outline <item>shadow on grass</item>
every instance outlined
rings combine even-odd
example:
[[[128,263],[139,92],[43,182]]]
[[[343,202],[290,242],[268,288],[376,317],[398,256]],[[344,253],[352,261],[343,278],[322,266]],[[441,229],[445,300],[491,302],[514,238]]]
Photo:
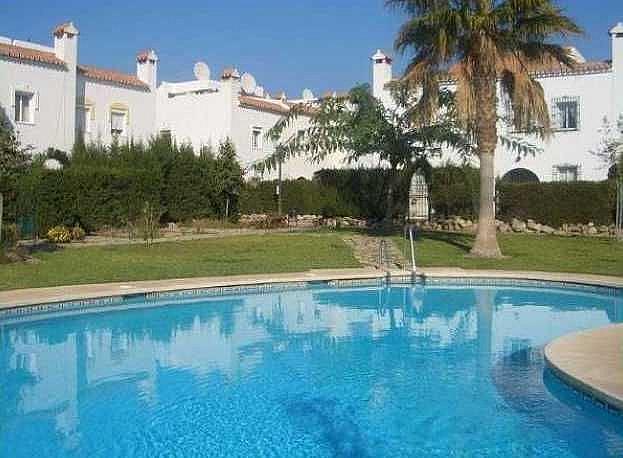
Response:
[[[423,232],[425,233],[418,234],[418,238],[423,238],[435,241],[442,242],[455,247],[465,252],[465,253],[469,253],[472,243],[471,237],[465,234],[461,234],[446,232]]]

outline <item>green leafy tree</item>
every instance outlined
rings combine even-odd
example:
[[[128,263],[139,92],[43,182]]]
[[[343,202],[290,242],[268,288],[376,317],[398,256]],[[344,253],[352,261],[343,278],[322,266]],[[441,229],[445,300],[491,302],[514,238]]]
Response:
[[[404,79],[421,88],[421,96],[417,102],[417,114],[423,123],[437,116],[439,88],[443,81],[453,80],[456,85],[456,111],[461,125],[474,139],[480,164],[480,196],[478,233],[471,254],[482,257],[500,257],[501,253],[496,236],[494,201],[495,174],[494,167],[494,153],[498,142],[497,89],[498,81],[504,98],[512,110],[510,121],[518,131],[531,131],[543,137],[550,133],[550,119],[542,86],[534,79],[532,71],[540,67],[560,64],[572,66],[573,60],[567,49],[552,43],[554,37],[581,33],[581,29],[550,0],[387,0],[387,5],[403,10],[409,16],[398,33],[395,43],[396,50],[413,55],[405,71]]]
[[[219,144],[218,151],[215,163],[216,173],[216,182],[215,191],[217,198],[217,207],[222,211],[218,212],[226,217],[228,217],[235,212],[243,180],[243,171],[237,159],[235,146],[231,140],[228,138]]]
[[[20,171],[27,165],[29,160],[28,154],[28,148],[23,147],[20,142],[17,134],[6,119],[0,119],[0,240],[1,242],[3,232],[2,231],[4,199],[4,194],[10,190],[11,183],[15,180]]]
[[[273,169],[279,161],[284,161],[293,156],[303,155],[313,162],[318,162],[333,153],[345,152],[350,163],[366,158],[376,158],[389,165],[391,177],[387,196],[386,219],[391,220],[395,210],[394,196],[396,187],[401,179],[419,169],[428,168],[427,158],[437,153],[442,145],[448,145],[467,154],[472,146],[454,121],[453,95],[446,91],[437,92],[438,104],[446,109],[427,125],[415,125],[412,121],[413,114],[410,108],[418,94],[407,84],[397,83],[392,87],[395,103],[394,107],[386,107],[372,95],[368,85],[357,86],[344,95],[324,98],[319,103],[301,104],[295,106],[269,130],[268,135],[277,145],[275,153],[255,165],[258,170]],[[289,136],[288,131],[299,116],[307,116],[310,120],[307,128]]]

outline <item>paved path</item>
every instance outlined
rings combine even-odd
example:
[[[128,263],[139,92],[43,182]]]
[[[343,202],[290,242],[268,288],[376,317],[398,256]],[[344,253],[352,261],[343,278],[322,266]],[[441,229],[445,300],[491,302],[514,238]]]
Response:
[[[406,262],[403,255],[390,238],[366,235],[362,234],[344,234],[343,239],[346,244],[352,248],[355,258],[365,267],[379,268],[379,248],[382,241],[385,241],[389,250],[390,266],[391,269],[402,269],[406,267]]]
[[[561,378],[571,385],[618,409],[623,410],[623,324],[619,324],[571,334],[558,338],[545,347],[545,356],[548,366],[554,370]]]

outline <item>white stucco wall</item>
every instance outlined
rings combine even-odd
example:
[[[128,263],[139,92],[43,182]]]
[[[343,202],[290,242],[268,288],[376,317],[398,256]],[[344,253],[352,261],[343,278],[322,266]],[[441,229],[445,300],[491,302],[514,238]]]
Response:
[[[0,57],[0,108],[10,121],[13,128],[18,131],[22,144],[32,146],[34,152],[41,152],[51,147],[67,151],[71,150],[74,142],[75,82],[73,75],[66,67],[25,62]],[[15,89],[34,93],[36,106],[34,113],[34,123],[15,123],[14,98]]]
[[[91,123],[91,134],[85,134],[85,141],[100,141],[108,145],[113,140],[110,128],[110,113],[112,104],[120,104],[128,107],[128,119],[126,136],[120,140],[146,141],[155,133],[156,105],[156,95],[148,90],[124,86],[97,80],[91,80],[78,73],[77,96],[77,130],[84,132],[82,124],[82,107],[85,102],[90,103],[94,113]]]
[[[191,143],[196,152],[203,146],[212,145],[215,149],[219,143],[231,135],[231,92],[230,85],[217,82],[213,82],[214,89],[201,92],[188,92],[171,95],[173,91],[169,83],[162,83],[157,91],[156,114],[156,125],[158,131],[165,130],[171,131],[172,137],[179,143]]]
[[[607,178],[607,167],[600,163],[591,152],[599,146],[604,118],[609,118],[613,99],[611,78],[612,72],[545,78],[539,79],[552,112],[552,99],[563,97],[579,97],[580,122],[578,130],[568,131],[557,131],[547,142],[534,139],[533,143],[541,147],[544,151],[533,156],[529,155],[516,162],[517,155],[501,146],[498,147],[496,161],[497,174],[501,176],[510,170],[519,167],[527,168],[537,174],[542,181],[551,181],[553,177],[553,166],[564,164],[580,165],[581,169],[581,180],[602,180]]]

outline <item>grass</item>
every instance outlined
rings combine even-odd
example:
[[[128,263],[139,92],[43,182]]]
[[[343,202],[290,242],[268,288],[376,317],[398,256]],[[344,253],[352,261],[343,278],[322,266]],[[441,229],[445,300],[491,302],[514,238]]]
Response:
[[[0,264],[0,290],[77,284],[225,275],[303,271],[314,268],[346,268],[359,266],[350,249],[341,239],[341,235],[330,232],[320,232],[312,234],[271,234],[229,237],[191,241],[158,243],[149,248],[142,245],[125,245],[102,247],[67,248],[52,252],[35,254],[39,263]],[[529,270],[586,273],[623,276],[623,244],[609,239],[579,237],[573,238],[512,234],[499,236],[499,240],[506,258],[497,260],[478,259],[467,256],[473,240],[471,235],[444,233],[425,233],[418,237],[416,244],[417,262],[418,266],[518,270]],[[392,239],[404,249],[406,245],[402,237],[396,236]]]
[[[313,268],[346,268],[359,266],[352,253],[337,234],[272,234],[265,235],[241,236],[192,241],[158,243],[149,248],[142,245],[131,245],[65,248],[58,251],[36,254],[37,263],[21,263],[0,265],[0,290],[63,285],[207,276],[304,271]]]
[[[496,260],[472,258],[467,256],[474,237],[470,235],[447,233],[423,233],[416,241],[416,264],[425,267],[457,267],[469,269],[530,270],[541,271],[585,273],[619,276],[623,276],[623,243],[605,238],[540,236],[520,234],[510,234],[500,235],[498,239],[505,258]],[[407,247],[405,241],[400,237],[395,237],[394,241],[403,249]]]

